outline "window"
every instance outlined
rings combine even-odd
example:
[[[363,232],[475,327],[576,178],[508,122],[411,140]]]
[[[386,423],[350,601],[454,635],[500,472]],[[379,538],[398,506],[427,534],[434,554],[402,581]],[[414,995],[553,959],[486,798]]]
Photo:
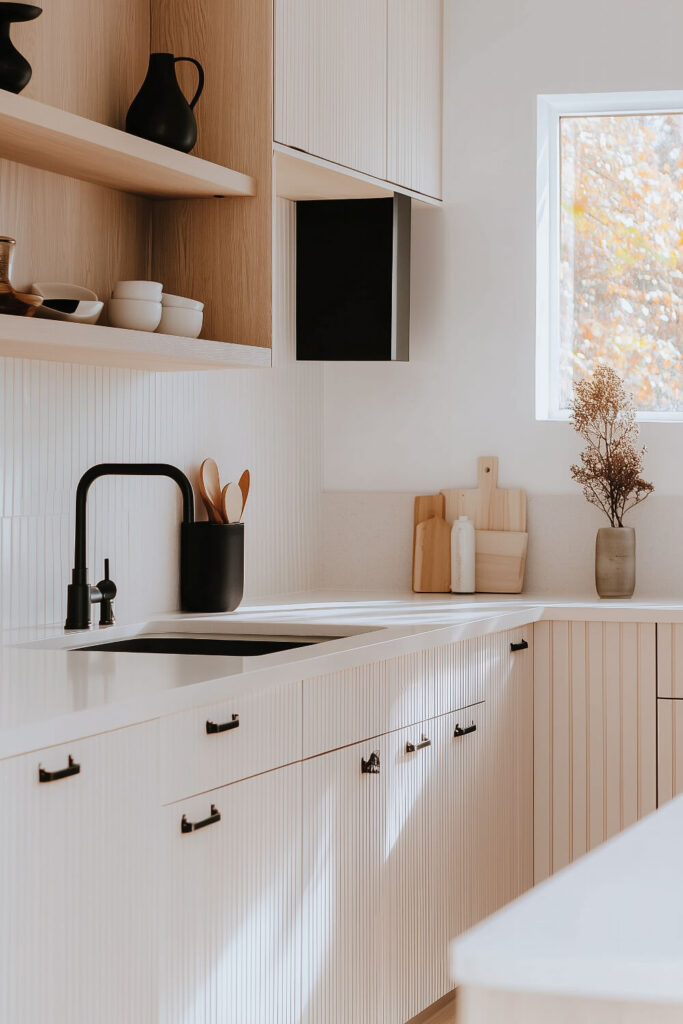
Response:
[[[573,380],[590,372],[596,362],[605,361],[619,371],[633,395],[641,419],[683,419],[683,94],[641,94],[539,97],[538,118],[537,379],[537,419],[565,419]]]

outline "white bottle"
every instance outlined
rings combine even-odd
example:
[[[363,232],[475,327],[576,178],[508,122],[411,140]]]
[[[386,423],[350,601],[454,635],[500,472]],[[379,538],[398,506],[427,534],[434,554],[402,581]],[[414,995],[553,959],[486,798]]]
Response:
[[[473,522],[466,516],[460,516],[453,524],[451,534],[451,592],[466,594],[475,593],[475,532]]]

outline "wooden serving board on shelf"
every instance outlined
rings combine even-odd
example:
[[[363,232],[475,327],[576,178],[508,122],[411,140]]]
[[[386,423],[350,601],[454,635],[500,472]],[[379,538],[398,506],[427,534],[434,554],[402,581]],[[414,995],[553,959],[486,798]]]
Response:
[[[487,456],[477,459],[478,487],[469,489],[448,489],[441,492],[445,499],[445,518],[450,524],[461,515],[468,516],[473,522],[476,530],[526,532],[526,493],[519,489],[498,489],[498,457]]]

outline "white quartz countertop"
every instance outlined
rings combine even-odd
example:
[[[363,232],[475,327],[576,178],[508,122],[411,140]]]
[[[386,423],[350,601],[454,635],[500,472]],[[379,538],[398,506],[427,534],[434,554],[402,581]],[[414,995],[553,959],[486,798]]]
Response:
[[[635,621],[683,621],[683,602],[605,602],[589,599],[551,601],[546,598],[396,594],[392,595],[332,593],[297,595],[242,606],[235,614],[215,616],[168,615],[136,626],[117,626],[106,629],[107,642],[138,631],[148,632],[187,628],[203,632],[278,632],[340,636],[331,641],[299,649],[248,658],[70,651],[56,649],[60,644],[95,643],[105,632],[95,629],[83,634],[67,634],[58,627],[4,635],[0,651],[0,758],[151,719],[233,696],[247,688],[262,691],[288,681],[316,676],[444,644],[522,626],[545,618]],[[345,630],[361,631],[343,638]]]
[[[676,799],[530,891],[453,943],[451,961],[454,984],[533,993],[549,993],[683,1005],[683,796]]]

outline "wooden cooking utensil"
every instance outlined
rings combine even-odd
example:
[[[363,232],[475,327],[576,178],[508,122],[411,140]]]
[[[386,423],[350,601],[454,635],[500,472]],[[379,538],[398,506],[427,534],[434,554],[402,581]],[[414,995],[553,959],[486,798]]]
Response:
[[[223,518],[221,512],[221,492],[219,472],[216,462],[211,458],[207,458],[202,462],[199,472],[199,488],[201,497],[206,509],[209,521],[216,523],[223,523]]]
[[[475,530],[475,590],[480,593],[520,593],[523,585],[528,539],[528,534],[524,532],[481,530]]]
[[[241,489],[238,484],[230,482],[223,488],[221,496],[221,505],[222,521],[227,524],[234,524],[239,522],[241,518],[243,507],[243,497]]]
[[[414,570],[413,571],[413,590],[418,593],[447,593],[450,589],[450,542],[451,528],[442,515],[435,515],[417,524],[415,531]]]
[[[250,485],[250,473],[248,469],[242,473],[238,483],[242,496],[242,514],[243,514],[249,493]]]
[[[478,477],[478,486],[473,489],[450,489],[441,491],[445,498],[445,518],[450,524],[461,515],[467,515],[473,522],[476,530],[508,531],[526,532],[526,493],[519,489],[501,489],[497,488],[498,474],[498,457],[487,456],[477,459]]]

